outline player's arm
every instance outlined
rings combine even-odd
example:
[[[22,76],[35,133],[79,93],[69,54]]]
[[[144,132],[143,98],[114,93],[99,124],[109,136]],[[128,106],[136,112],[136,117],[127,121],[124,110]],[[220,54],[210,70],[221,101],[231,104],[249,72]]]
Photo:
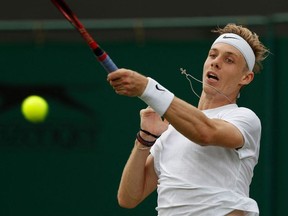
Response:
[[[118,197],[118,201],[121,206],[128,208],[133,208],[141,202],[152,192],[156,189],[157,185],[158,178],[155,172],[154,167],[154,160],[150,152],[150,147],[143,145],[136,139],[134,147],[124,169],[121,180],[119,188]],[[141,120],[140,125],[141,129],[145,130],[147,132],[141,131],[139,132],[142,139],[149,142],[154,142],[156,138],[154,135],[160,135],[167,129],[168,125],[167,121],[163,121],[161,117],[152,109],[148,107],[140,111],[140,118]],[[150,134],[154,134],[153,136]]]
[[[189,139],[201,145],[213,145],[220,146],[228,148],[237,148],[242,147],[244,143],[244,139],[240,130],[230,123],[226,121],[219,119],[210,119],[201,111],[195,107],[180,99],[175,97],[164,115],[164,116],[179,132]]]
[[[118,191],[118,202],[121,207],[128,208],[134,208],[140,203],[150,194],[155,190],[157,186],[157,182],[158,178],[154,170],[154,166],[153,159],[152,155],[149,154],[149,150],[145,146],[141,146],[141,145],[136,139],[135,145],[123,171]]]
[[[129,96],[140,96],[140,98],[150,106],[159,114],[164,116],[175,128],[179,132],[192,141],[201,145],[213,145],[231,148],[237,148],[242,147],[244,143],[244,139],[240,131],[232,124],[220,119],[210,119],[201,111],[199,109],[176,97],[166,89],[158,83],[146,77],[138,73],[128,70],[122,69],[108,75],[108,80],[118,94]],[[156,89],[156,84],[158,89]]]

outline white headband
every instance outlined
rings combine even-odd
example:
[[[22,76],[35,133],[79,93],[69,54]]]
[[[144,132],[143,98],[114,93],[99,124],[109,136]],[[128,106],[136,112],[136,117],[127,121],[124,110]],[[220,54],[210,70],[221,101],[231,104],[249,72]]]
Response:
[[[245,59],[247,63],[248,67],[250,71],[253,71],[254,66],[255,62],[255,56],[253,51],[249,44],[248,44],[246,40],[243,39],[243,38],[236,34],[230,33],[226,33],[221,35],[213,42],[212,47],[217,43],[225,43],[233,46],[239,50],[241,52]]]

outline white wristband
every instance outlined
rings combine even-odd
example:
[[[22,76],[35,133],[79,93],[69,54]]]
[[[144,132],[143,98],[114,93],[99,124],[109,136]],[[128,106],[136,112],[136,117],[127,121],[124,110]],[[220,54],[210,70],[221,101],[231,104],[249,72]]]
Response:
[[[175,95],[165,88],[152,78],[148,77],[148,83],[143,93],[139,98],[142,100],[153,109],[157,113],[161,116],[163,116],[165,112],[166,112],[172,101]]]

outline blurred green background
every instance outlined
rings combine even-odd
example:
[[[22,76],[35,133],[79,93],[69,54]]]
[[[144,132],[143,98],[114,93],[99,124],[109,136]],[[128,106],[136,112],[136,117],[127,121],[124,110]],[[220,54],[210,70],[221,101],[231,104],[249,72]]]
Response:
[[[120,215],[156,215],[155,207],[157,198],[155,193],[136,208],[131,210],[121,209],[117,203],[117,190],[123,168],[133,146],[136,134],[139,128],[139,110],[147,106],[137,98],[132,98],[116,95],[106,80],[106,73],[97,62],[87,46],[82,40],[68,41],[63,38],[50,40],[42,39],[0,43],[0,66],[0,171],[1,175],[0,194],[0,215],[54,216],[59,215],[80,216],[99,215],[103,216]],[[244,89],[239,100],[239,105],[248,107],[254,110],[262,121],[262,137],[260,158],[251,187],[251,195],[259,204],[261,215],[286,215],[286,196],[288,176],[286,150],[287,152],[286,123],[288,119],[286,110],[288,106],[286,61],[288,45],[288,38],[277,34],[268,27],[261,31],[261,40],[273,52],[265,62],[262,74],[256,76],[252,84]],[[209,36],[190,39],[139,39],[100,41],[101,45],[119,67],[131,68],[157,80],[177,96],[196,106],[199,99],[191,92],[188,82],[180,72],[180,68],[185,68],[191,74],[201,80],[202,66],[212,42],[216,36]],[[20,110],[21,103],[25,97],[32,94],[37,94],[44,97],[49,104],[50,110],[47,120],[41,124],[32,124],[24,120]],[[194,87],[199,94],[201,90],[201,84],[193,82]]]

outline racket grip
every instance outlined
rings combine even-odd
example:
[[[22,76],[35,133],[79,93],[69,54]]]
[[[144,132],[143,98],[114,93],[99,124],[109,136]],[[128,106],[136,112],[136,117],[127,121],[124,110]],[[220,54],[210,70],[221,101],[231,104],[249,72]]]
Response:
[[[113,72],[117,70],[118,70],[118,68],[112,60],[107,54],[106,57],[106,58],[101,61],[100,62],[104,69],[109,73]]]

